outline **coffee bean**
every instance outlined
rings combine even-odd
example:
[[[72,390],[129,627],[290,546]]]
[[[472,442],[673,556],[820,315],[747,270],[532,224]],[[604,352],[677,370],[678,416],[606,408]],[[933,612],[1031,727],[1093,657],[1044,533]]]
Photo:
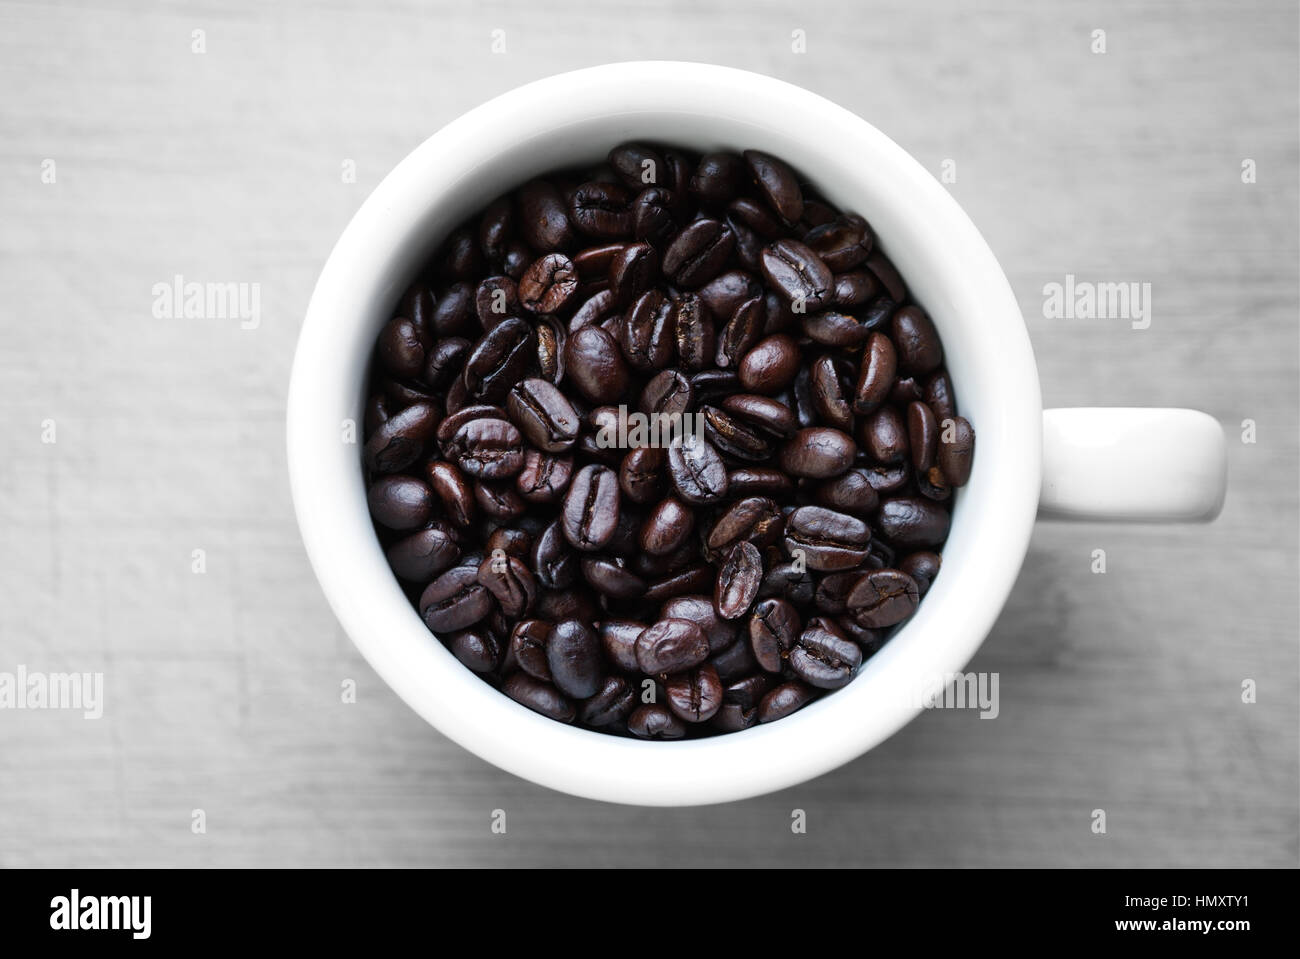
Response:
[[[636,654],[636,644],[639,637],[646,627],[644,623],[625,620],[606,620],[600,624],[600,635],[605,656],[616,668],[628,673],[635,673],[639,671],[639,665]]]
[[[761,296],[755,296],[741,303],[730,316],[718,337],[715,361],[719,368],[736,367],[740,361],[762,337],[765,325],[765,306]]]
[[[453,565],[459,557],[460,550],[449,528],[435,520],[433,524],[398,541],[388,548],[386,555],[389,564],[398,576],[411,582],[427,582]]]
[[[632,227],[631,196],[622,184],[603,182],[587,182],[578,187],[574,192],[568,204],[569,219],[579,232],[601,239],[622,239],[630,236]]]
[[[736,394],[725,397],[721,403],[722,408],[739,420],[775,438],[784,438],[793,435],[797,427],[797,421],[794,412],[785,404],[774,398],[757,394]]]
[[[714,606],[724,619],[735,620],[745,615],[756,598],[763,574],[762,559],[757,547],[751,542],[743,540],[733,546],[719,571],[714,596]]]
[[[706,440],[696,436],[678,438],[669,446],[668,455],[669,475],[679,496],[689,503],[702,505],[722,500],[726,494],[728,477],[726,467],[715,448]]]
[[[863,562],[872,533],[866,523],[854,516],[815,506],[806,506],[794,510],[787,518],[785,530],[785,545],[791,556],[796,557],[796,550],[802,551],[808,567],[820,571],[833,571],[849,569]]]
[[[628,452],[621,462],[618,474],[619,487],[625,497],[634,504],[647,504],[658,500],[662,494],[665,483],[666,452],[662,447],[642,447]]]
[[[668,618],[660,620],[643,631],[638,638],[636,648],[637,661],[642,672],[652,676],[682,672],[705,661],[709,655],[709,643],[701,627],[696,623],[683,619]]]
[[[376,351],[379,363],[388,372],[395,377],[412,378],[419,376],[423,370],[425,362],[425,342],[420,330],[412,320],[404,317],[395,317],[386,324],[380,333]]]
[[[916,581],[920,598],[924,596],[940,570],[941,562],[941,555],[932,551],[920,551],[909,554],[901,561],[898,568],[904,573],[910,576]]]
[[[698,296],[687,292],[678,298],[675,308],[675,335],[678,355],[681,366],[689,371],[703,370],[714,358],[715,327],[706,306]]]
[[[600,641],[595,631],[585,623],[571,619],[557,623],[551,630],[546,642],[547,661],[554,685],[563,693],[578,699],[585,699],[596,694],[600,687],[602,675],[602,654]]]
[[[930,408],[921,401],[913,401],[907,404],[907,433],[913,467],[918,474],[925,474],[935,463],[938,440],[938,425]]]
[[[573,703],[562,695],[556,688],[523,672],[517,672],[508,677],[502,686],[502,691],[515,701],[549,718],[565,723],[571,723],[576,715],[576,709]]]
[[[817,254],[832,271],[838,274],[863,264],[872,251],[874,238],[868,226],[863,222],[838,217],[833,220],[810,230],[804,238],[804,243]]]
[[[406,476],[386,476],[378,479],[368,490],[368,502],[371,514],[375,521],[390,529],[399,530],[412,530],[423,526],[430,516],[434,506],[434,495],[429,486],[418,479]]]
[[[880,506],[877,519],[880,531],[894,546],[904,549],[914,549],[940,546],[947,537],[950,523],[950,515],[945,509],[927,500],[913,497],[896,497],[883,500]]]
[[[578,276],[571,260],[562,253],[550,253],[537,259],[525,272],[518,286],[519,301],[523,308],[534,313],[552,314],[561,310],[578,289]]]
[[[792,475],[814,479],[826,479],[843,474],[851,467],[857,449],[851,437],[839,430],[823,427],[812,427],[798,431],[792,439],[780,449],[780,463],[783,468]]]
[[[609,403],[618,400],[627,389],[628,371],[622,354],[612,336],[598,326],[585,326],[569,335],[565,351],[566,366],[571,380],[583,397],[594,403]]]
[[[558,388],[546,380],[533,378],[521,381],[511,389],[507,399],[507,407],[510,417],[530,443],[542,451],[556,453],[569,449],[577,439],[580,426],[579,418],[568,400]]]
[[[763,698],[758,708],[758,722],[763,723],[771,722],[787,717],[816,698],[816,694],[812,688],[801,682],[794,681],[785,683],[772,689]]]
[[[879,409],[863,421],[861,441],[869,456],[877,462],[886,464],[900,462],[907,458],[909,448],[907,427],[901,414],[893,407],[886,406]]]
[[[461,426],[446,448],[447,453],[467,476],[487,480],[510,478],[522,468],[524,455],[522,438],[517,428],[507,420],[491,418],[478,418],[470,421]]]
[[[804,244],[792,239],[779,239],[764,249],[761,256],[761,269],[766,280],[787,302],[804,312],[814,312],[829,306],[834,295],[834,277],[829,267],[810,249]]]
[[[787,225],[793,225],[803,217],[804,200],[796,178],[790,167],[777,157],[755,150],[746,150],[743,155],[751,174],[769,205]]]
[[[685,543],[693,530],[695,521],[694,512],[678,499],[670,497],[660,502],[645,521],[640,534],[640,547],[651,555],[662,556],[672,553]]]
[[[702,723],[713,717],[721,707],[723,691],[722,684],[714,667],[706,663],[688,671],[669,676],[665,684],[668,707],[678,718],[690,723]]]
[[[659,256],[650,244],[643,242],[626,244],[611,262],[608,275],[610,289],[616,305],[624,305],[648,291],[659,276]]]
[[[430,629],[435,632],[449,632],[466,628],[484,619],[490,612],[492,605],[492,595],[477,579],[477,566],[456,566],[443,573],[426,588],[420,598],[419,606],[422,617]]]
[[[647,145],[638,143],[624,143],[612,149],[607,158],[610,166],[625,186],[636,191],[648,186],[660,183],[661,171],[665,171],[665,163],[659,153]]]
[[[597,728],[610,725],[627,718],[637,705],[637,691],[622,678],[611,676],[605,678],[599,691],[581,705],[578,715],[580,722],[587,726]]]
[[[461,663],[474,672],[489,673],[497,668],[504,651],[488,631],[482,630],[467,630],[454,633],[448,638],[448,648]]]
[[[941,430],[937,451],[938,463],[948,484],[958,487],[965,485],[969,479],[972,465],[974,444],[974,432],[968,421],[962,417],[951,418],[951,439],[945,439]],[[948,430],[946,424],[943,429]]]
[[[477,581],[489,590],[496,599],[503,613],[512,619],[517,619],[530,611],[536,596],[536,585],[532,574],[518,558],[512,556],[490,555],[478,566]]]
[[[643,596],[647,588],[645,581],[627,568],[621,558],[601,557],[583,557],[581,561],[581,570],[586,581],[600,594],[616,599],[630,599]]]
[[[664,706],[656,704],[644,704],[635,709],[627,719],[628,731],[638,738],[656,740],[668,740],[679,739],[686,735],[686,728],[683,722]]]
[[[929,317],[916,306],[907,306],[897,311],[892,318],[892,339],[897,349],[899,369],[906,373],[917,374],[929,373],[939,367],[943,360],[942,346],[937,333]]]
[[[564,501],[563,518],[563,529],[566,539],[579,550],[594,551],[603,548],[613,537],[619,519],[620,507],[619,487],[616,474],[606,467],[594,464],[582,468],[574,477]]]
[[[818,484],[815,491],[815,498],[820,505],[836,510],[860,516],[867,515],[876,509],[879,501],[879,495],[871,483],[867,470],[856,467],[837,477]]]
[[[770,395],[779,392],[792,382],[799,369],[800,355],[796,342],[787,334],[775,334],[760,341],[741,359],[738,370],[741,384],[749,391]]]
[[[679,370],[667,369],[656,374],[646,385],[640,396],[639,408],[642,413],[664,417],[677,417],[689,411],[694,401],[694,390],[689,380]]]
[[[792,670],[809,685],[823,689],[836,689],[848,684],[862,661],[861,651],[830,621],[818,617],[811,620],[789,655],[789,663]]]
[[[429,403],[418,402],[403,409],[383,423],[366,444],[364,454],[366,465],[372,470],[382,473],[392,473],[407,468],[420,457],[425,445],[433,436],[439,421],[438,411]]]
[[[731,496],[745,497],[753,495],[785,499],[793,495],[795,488],[794,479],[779,470],[759,467],[755,468],[745,467],[728,471],[728,491]]]
[[[634,369],[642,371],[661,370],[671,362],[675,345],[675,304],[656,288],[639,295],[618,326],[618,343],[626,360]]]
[[[751,649],[759,666],[769,673],[779,673],[784,665],[783,658],[793,646],[800,629],[800,619],[795,606],[787,600],[780,598],[767,598],[759,601],[754,607],[748,622],[748,637]]]
[[[671,282],[684,289],[697,289],[721,272],[735,247],[735,236],[725,222],[704,218],[693,222],[683,229],[664,252],[662,270]]]
[[[907,618],[914,612],[919,601],[919,586],[912,577],[898,569],[879,569],[863,574],[848,597],[848,605],[855,620],[867,627],[881,628],[895,625]]]
[[[689,182],[689,192],[703,205],[716,208],[723,206],[739,193],[745,177],[745,167],[740,157],[730,153],[714,153],[703,156]]]
[[[546,504],[558,502],[565,492],[572,477],[574,461],[572,456],[547,454],[534,449],[529,449],[524,453],[523,464],[515,480],[515,488],[523,499],[531,503]]]
[[[662,251],[676,234],[678,225],[673,211],[678,202],[673,190],[654,187],[648,187],[633,199],[633,237],[637,240],[649,243]]]

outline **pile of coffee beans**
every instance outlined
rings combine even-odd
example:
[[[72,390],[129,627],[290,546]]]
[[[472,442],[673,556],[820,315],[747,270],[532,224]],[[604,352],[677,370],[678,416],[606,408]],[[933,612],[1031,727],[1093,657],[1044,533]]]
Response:
[[[612,149],[605,164],[527,182],[454,231],[379,334],[366,409],[364,459],[370,509],[392,568],[430,630],[463,664],[519,703],[561,722],[652,740],[736,731],[785,717],[826,692],[843,686],[918,604],[939,571],[953,493],[970,475],[975,434],[956,409],[939,336],[860,216],[835,210],[809,189],[783,160],[758,151],[706,155],[630,142]]]

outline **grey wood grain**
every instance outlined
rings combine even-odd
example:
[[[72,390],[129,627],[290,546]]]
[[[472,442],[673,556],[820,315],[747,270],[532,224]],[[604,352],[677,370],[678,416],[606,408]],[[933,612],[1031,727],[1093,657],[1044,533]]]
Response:
[[[349,0],[300,5],[0,2],[0,581],[0,669],[103,670],[107,714],[96,722],[63,712],[0,710],[0,865],[960,865],[1294,866],[1300,856],[1297,480],[1300,22],[1294,2],[1076,4],[773,2],[382,4]],[[1001,257],[1027,317],[1049,405],[1195,405],[1219,417],[1230,434],[1231,495],[1220,521],[1204,529],[1041,525],[1015,593],[972,668],[1001,673],[1001,717],[987,722],[968,712],[931,711],[868,756],[816,781],[774,796],[712,809],[636,810],[571,799],[511,778],[445,740],[410,712],[367,668],[328,612],[299,544],[285,481],[282,421],[288,370],[301,317],[323,257],[366,193],[423,137],[481,100],[530,79],[584,65],[635,57],[709,60],[770,73],[828,95],[876,123],[935,172],[956,161],[955,193]],[[1042,287],[1065,276],[1153,284],[1154,323],[1143,332],[1119,322],[1045,320]],[[150,287],[179,273],[190,279],[261,283],[263,322],[154,319]],[[791,835],[790,811],[807,810],[808,834]],[[1235,442],[1243,419],[1257,422],[1256,444]],[[508,811],[507,835],[488,830],[495,808]],[[340,703],[340,682],[357,681],[357,704]],[[1093,549],[1107,550],[1108,573],[1090,572]],[[1090,832],[1093,809],[1107,810],[1107,834]],[[793,29],[807,31],[807,54],[790,52]],[[1258,702],[1241,703],[1242,680],[1258,682]],[[491,30],[505,30],[506,54],[490,53]],[[1258,182],[1241,183],[1242,159],[1257,162]],[[1107,53],[1089,51],[1095,28],[1107,30]],[[191,832],[191,810],[206,811],[207,834]],[[207,573],[191,572],[192,549],[206,550]],[[57,444],[41,443],[43,420],[57,423]],[[57,182],[41,183],[42,160],[56,161]],[[206,53],[190,52],[194,29],[206,30]],[[343,160],[356,161],[357,183],[341,182]]]

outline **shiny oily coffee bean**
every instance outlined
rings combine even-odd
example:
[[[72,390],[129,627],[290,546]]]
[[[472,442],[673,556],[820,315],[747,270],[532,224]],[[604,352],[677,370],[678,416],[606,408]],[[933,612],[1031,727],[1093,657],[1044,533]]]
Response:
[[[431,461],[426,464],[425,473],[430,487],[439,501],[449,521],[460,528],[466,528],[472,524],[477,514],[477,506],[471,485],[460,470],[453,464],[441,461]]]
[[[942,346],[937,332],[930,318],[917,306],[905,306],[893,315],[891,327],[891,338],[897,349],[899,370],[909,374],[925,374],[937,369],[943,362]]]
[[[523,672],[517,672],[506,678],[501,688],[503,692],[513,700],[551,719],[565,723],[572,723],[576,715],[576,706],[554,687]]]
[[[862,662],[862,654],[857,645],[850,641],[834,623],[820,617],[812,619],[789,654],[789,666],[805,682],[820,689],[838,689],[849,682]]]
[[[776,502],[772,498],[754,496],[738,500],[725,510],[716,520],[705,541],[706,550],[710,553],[725,555],[738,542],[747,541],[761,547],[770,545],[778,539],[784,522],[784,517]]]
[[[524,515],[527,509],[527,504],[511,484],[479,482],[474,485],[473,490],[476,503],[481,515],[495,523],[510,523]]]
[[[951,486],[960,487],[968,482],[972,466],[975,438],[973,429],[968,421],[962,417],[955,417],[951,422],[951,439],[945,439],[941,432],[937,450],[937,460],[945,478]]]
[[[665,684],[667,705],[678,718],[690,723],[700,723],[711,719],[718,711],[722,704],[723,686],[714,667],[706,663],[693,669],[669,676]]]
[[[433,389],[444,389],[463,369],[471,348],[470,342],[462,337],[447,337],[438,341],[428,353],[423,375],[424,381]]]
[[[878,251],[874,251],[867,259],[866,266],[876,277],[892,300],[900,303],[905,301],[908,294],[906,285],[892,263],[888,258]]]
[[[794,225],[802,218],[804,210],[804,199],[794,172],[785,162],[770,154],[754,150],[746,150],[743,155],[753,180],[758,186],[767,203],[787,225]]]
[[[642,447],[628,451],[621,461],[618,474],[619,487],[625,497],[634,504],[643,505],[659,500],[665,486],[666,464],[666,451],[661,447]]]
[[[569,219],[564,199],[553,184],[540,180],[535,180],[523,185],[518,194],[519,224],[523,240],[535,250],[549,250],[570,251],[576,244],[576,237]]]
[[[643,596],[646,590],[646,582],[624,566],[622,560],[609,557],[582,557],[581,568],[584,579],[600,594],[617,599],[630,599]]]
[[[706,439],[697,436],[677,438],[670,446],[667,454],[669,474],[675,489],[680,497],[689,503],[704,505],[722,500],[727,493],[728,479],[726,467],[717,451]]]
[[[833,305],[839,309],[851,311],[868,303],[878,295],[880,288],[878,283],[869,271],[859,269],[834,275]],[[859,315],[859,319],[865,323],[865,318]],[[879,324],[875,327],[868,326],[869,330],[877,328]]]
[[[416,378],[424,371],[426,340],[413,320],[402,317],[394,317],[381,330],[376,350],[376,357],[385,371],[398,378]]]
[[[875,510],[879,502],[879,496],[869,479],[867,470],[860,468],[854,468],[835,478],[821,482],[815,487],[814,496],[818,504],[832,509],[861,517]]]
[[[585,326],[569,335],[565,349],[565,361],[569,379],[589,402],[600,404],[617,402],[627,389],[629,378],[627,366],[620,349],[612,336],[599,326]]]
[[[764,461],[770,456],[771,446],[766,438],[756,430],[739,421],[720,409],[705,405],[700,411],[704,424],[704,434],[719,452],[734,459],[750,461]]]
[[[760,723],[772,722],[789,716],[816,698],[816,693],[813,688],[800,681],[791,681],[780,685],[769,691],[763,698],[758,708],[758,719]]]
[[[661,172],[666,170],[665,162],[660,154],[650,146],[639,143],[624,143],[612,148],[607,157],[607,162],[621,182],[630,189],[636,190],[659,183]]]
[[[784,598],[767,598],[759,601],[754,607],[748,621],[748,640],[755,659],[762,669],[770,673],[779,673],[784,665],[784,657],[793,646],[800,630],[800,617],[794,605]]]
[[[761,296],[755,296],[739,305],[724,325],[718,337],[715,361],[719,368],[736,367],[740,361],[762,337],[765,326],[765,306]]]
[[[784,598],[799,606],[804,606],[812,602],[816,585],[812,577],[807,571],[806,565],[786,562],[772,565],[765,574],[759,592],[760,598],[775,597]]]
[[[580,232],[595,238],[609,240],[628,238],[631,233],[633,221],[631,206],[631,195],[621,183],[593,182],[582,183],[573,193],[568,205],[569,219]]]
[[[663,249],[677,233],[678,225],[673,211],[678,202],[672,190],[655,187],[647,187],[633,199],[633,237],[637,240],[646,242],[658,249]]]
[[[396,542],[386,550],[386,557],[390,566],[400,578],[419,583],[427,582],[456,563],[460,555],[460,549],[448,528],[436,522],[432,525]]]
[[[810,339],[819,344],[837,348],[848,349],[863,346],[872,331],[854,317],[834,310],[827,310],[818,313],[805,316],[802,323],[803,332]]]
[[[758,712],[757,707],[748,709],[736,703],[724,702],[717,713],[710,722],[710,727],[722,733],[728,733],[739,732],[758,724]]]
[[[876,521],[880,533],[897,549],[911,550],[941,546],[947,537],[951,518],[946,509],[926,499],[914,497],[895,497],[882,500]]]
[[[689,380],[679,370],[665,369],[658,373],[647,383],[640,396],[639,409],[643,414],[670,417],[675,417],[684,414],[690,410],[694,401],[694,391]]]
[[[908,431],[903,417],[895,407],[886,406],[877,410],[863,421],[860,437],[863,447],[874,461],[885,464],[901,462],[908,457],[909,450]]]
[[[918,474],[925,474],[935,463],[938,441],[938,425],[932,412],[923,402],[914,401],[907,404],[906,421],[912,464]]]
[[[745,181],[746,175],[744,162],[738,155],[727,153],[713,153],[704,155],[690,178],[688,187],[690,194],[707,207],[722,207],[738,195]]]
[[[668,497],[660,502],[651,512],[640,531],[639,544],[644,551],[654,556],[665,556],[671,554],[687,542],[694,529],[695,515],[693,510],[674,497]]]
[[[719,318],[731,318],[742,304],[756,297],[761,298],[763,294],[763,288],[752,275],[742,270],[730,270],[720,274],[701,287],[698,293],[712,315]]]
[[[420,402],[409,406],[392,416],[379,427],[364,447],[364,457],[367,467],[378,473],[392,473],[407,468],[420,457],[425,445],[433,436],[439,422],[438,410],[429,403]]]
[[[787,551],[792,557],[796,556],[795,550],[801,550],[809,568],[820,571],[831,572],[850,569],[860,564],[866,557],[871,531],[863,521],[854,516],[820,507],[808,506],[796,509],[787,517],[784,538]]]
[[[714,605],[721,617],[730,620],[739,619],[747,613],[756,598],[763,576],[762,558],[757,547],[746,539],[733,546],[719,570],[714,595]]]
[[[506,414],[504,408],[490,404],[471,404],[447,415],[438,425],[435,435],[440,448],[446,454],[448,445],[462,426],[475,419],[506,419]]]
[[[804,236],[804,243],[817,254],[832,271],[838,274],[856,267],[864,263],[872,251],[874,237],[865,222],[842,217],[838,217],[828,223],[815,227]]]
[[[697,404],[716,402],[740,390],[739,376],[733,371],[712,369],[695,373],[690,378],[691,387]]]
[[[419,600],[420,613],[429,629],[435,632],[451,632],[464,629],[484,619],[492,609],[492,594],[477,580],[478,566],[456,566],[442,574],[425,589]]]
[[[848,609],[848,597],[861,575],[860,569],[823,575],[818,582],[813,601],[818,611],[827,615],[840,615]]]
[[[527,614],[535,601],[536,587],[533,575],[519,559],[503,553],[486,557],[478,568],[477,579],[495,598],[502,612],[511,619],[516,619]]]
[[[455,460],[461,471],[469,477],[485,480],[500,480],[514,476],[522,468],[524,455],[522,438],[517,428],[507,420],[483,418],[469,421],[460,427],[446,448],[447,455]]]
[[[407,476],[386,476],[379,479],[370,486],[367,497],[371,515],[377,523],[393,530],[414,530],[424,525],[431,516],[435,501],[433,493],[427,484],[416,478]]]
[[[797,428],[797,422],[794,412],[784,403],[774,398],[757,394],[743,394],[727,395],[721,402],[721,408],[743,423],[750,425],[775,438],[785,438],[793,435]]]
[[[853,412],[842,385],[841,372],[833,356],[823,355],[813,362],[810,372],[810,391],[811,401],[818,415],[825,424],[847,433],[853,426]]]
[[[493,403],[503,398],[508,390],[523,377],[536,358],[536,334],[527,322],[516,317],[509,317],[486,333],[473,348],[467,361],[463,378],[466,389],[471,396]]]
[[[747,391],[769,395],[780,392],[792,383],[799,369],[801,360],[798,346],[793,338],[785,334],[774,334],[758,342],[740,361],[738,372],[741,384]]]
[[[649,243],[639,242],[625,245],[613,259],[610,265],[608,275],[609,289],[613,295],[615,306],[626,305],[649,290],[659,277],[659,255]]]
[[[857,448],[850,436],[842,431],[827,427],[811,427],[799,431],[780,450],[779,459],[781,467],[791,475],[813,479],[828,479],[845,473],[852,465]]]
[[[766,280],[788,303],[804,307],[804,312],[815,312],[829,307],[834,294],[834,277],[830,269],[814,252],[801,242],[791,239],[779,239],[764,249],[761,256],[761,269]]]
[[[866,414],[874,412],[887,398],[892,388],[897,369],[897,358],[893,344],[883,333],[873,332],[867,340],[860,365],[853,405],[856,412]]]
[[[554,685],[563,693],[578,699],[585,699],[596,694],[600,690],[602,674],[602,652],[599,637],[588,624],[573,619],[558,622],[551,630],[546,643],[547,660]]]
[[[622,678],[611,676],[605,678],[599,691],[579,707],[578,718],[582,724],[592,727],[603,727],[627,718],[638,703],[637,690]]]
[[[629,673],[635,673],[641,671],[636,656],[636,644],[639,637],[646,627],[646,623],[630,620],[605,620],[599,624],[599,631],[603,649],[607,660],[620,670]]]
[[[602,549],[613,537],[620,517],[620,493],[616,474],[605,466],[594,464],[582,468],[574,477],[564,501],[563,516],[563,531],[569,543],[583,551],[596,551]]]
[[[941,370],[924,381],[922,398],[934,413],[941,426],[944,420],[955,418],[956,410],[952,385],[945,371]]]
[[[687,225],[668,246],[664,252],[662,267],[664,275],[676,286],[688,290],[696,290],[718,275],[724,268],[734,248],[735,236],[725,222],[703,217]]]
[[[648,584],[644,597],[646,602],[656,603],[664,600],[711,589],[716,573],[714,567],[699,562],[654,580]]]
[[[637,640],[636,653],[639,667],[642,672],[650,676],[678,673],[703,663],[709,656],[709,644],[704,632],[698,624],[684,619],[667,618],[660,620],[643,631]]]
[[[881,628],[895,625],[907,618],[915,611],[919,601],[920,593],[918,583],[910,576],[898,569],[879,569],[863,574],[848,597],[848,605],[854,619],[862,625],[872,628]]]
[[[664,602],[660,610],[659,619],[682,619],[698,624],[704,632],[711,652],[715,653],[734,643],[739,635],[739,625],[720,617],[710,596],[696,593],[676,596]]]
[[[924,596],[940,570],[941,562],[941,554],[931,551],[918,551],[910,554],[903,558],[898,567],[901,571],[910,576],[916,581],[920,597]]]
[[[471,670],[478,673],[489,673],[497,668],[505,651],[489,631],[476,629],[457,632],[448,637],[447,647],[461,663]]]
[[[728,474],[728,494],[736,497],[761,496],[783,499],[793,495],[795,491],[795,481],[785,473],[775,469],[760,467],[744,467],[731,470]]]
[[[763,696],[773,685],[772,679],[768,676],[760,674],[754,674],[728,684],[723,688],[723,704],[736,704],[747,710],[755,709],[759,704]]]
[[[653,289],[640,294],[619,324],[617,331],[618,343],[628,364],[640,371],[661,370],[672,362],[675,345],[675,304],[658,289]]]
[[[538,535],[531,551],[531,567],[540,586],[552,590],[565,589],[573,584],[579,572],[578,559],[571,549],[562,529],[562,520],[557,519],[544,528]]]
[[[519,315],[521,307],[518,291],[518,284],[510,276],[492,276],[480,282],[475,291],[475,312],[485,331],[489,330],[509,316]]]
[[[573,456],[544,453],[530,448],[524,454],[523,465],[515,480],[515,487],[521,497],[529,503],[545,504],[559,502],[571,481],[574,465]]]
[[[627,719],[628,731],[638,738],[652,740],[674,740],[686,736],[686,725],[665,706],[657,704],[644,704],[635,709]]]
[[[568,399],[554,384],[542,379],[531,378],[521,381],[512,388],[507,398],[507,408],[510,418],[533,446],[545,452],[556,453],[569,449],[576,441],[580,427],[579,418]]]
[[[702,371],[713,364],[716,331],[713,319],[701,298],[691,292],[678,296],[675,306],[674,329],[679,363],[686,371]]]
[[[565,254],[556,252],[547,254],[534,261],[526,270],[518,285],[519,301],[523,308],[535,314],[554,314],[563,309],[577,291],[579,283],[577,272],[571,260]]]

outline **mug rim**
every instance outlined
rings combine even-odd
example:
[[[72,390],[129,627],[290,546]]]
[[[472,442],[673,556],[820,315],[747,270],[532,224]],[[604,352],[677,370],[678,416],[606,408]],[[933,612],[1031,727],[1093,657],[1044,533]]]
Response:
[[[712,64],[634,60],[559,74],[513,89],[464,114],[428,138],[392,170],[367,198],[337,241],[315,286],[295,351],[287,408],[287,450],[292,498],[309,560],[336,617],[375,671],[423,718],[471,752],[521,777],[578,796],[637,805],[691,805],[744,799],[796,784],[829,771],[874,747],[923,711],[919,703],[886,701],[892,685],[928,664],[935,674],[962,670],[987,634],[1010,593],[1026,553],[1037,507],[1041,470],[1041,393],[1027,330],[1006,276],[983,238],[953,197],[914,158],[864,119],[805,89],[762,75]],[[951,545],[960,525],[964,544],[996,543],[958,578],[939,578],[916,613],[849,684],[779,722],[721,736],[665,743],[617,737],[556,723],[514,702],[467,669],[431,636],[388,568],[365,506],[358,445],[341,441],[340,424],[360,422],[361,389],[344,389],[368,363],[378,312],[390,311],[409,276],[412,247],[431,209],[500,159],[571,125],[627,122],[651,116],[752,128],[758,148],[769,148],[763,137],[790,139],[783,156],[799,169],[836,162],[820,154],[842,150],[870,173],[840,173],[906,198],[873,216],[863,211],[912,287],[907,261],[925,262],[940,304],[925,302],[945,342],[968,339],[970,373],[952,378],[962,410],[978,400],[986,408],[975,422],[979,442],[971,483],[958,494]],[[944,244],[946,260],[916,239],[924,236]],[[824,146],[810,145],[809,131],[829,130]],[[973,339],[975,325],[990,346]],[[926,642],[898,642],[924,633]]]

